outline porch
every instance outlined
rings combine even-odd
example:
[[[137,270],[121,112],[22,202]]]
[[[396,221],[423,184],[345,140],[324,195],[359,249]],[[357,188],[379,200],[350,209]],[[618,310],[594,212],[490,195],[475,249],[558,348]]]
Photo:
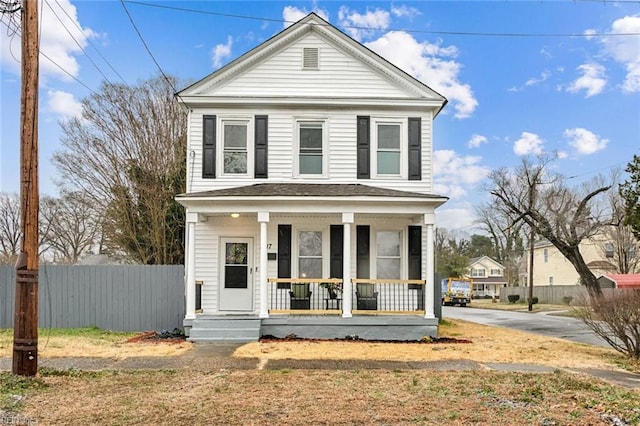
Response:
[[[282,338],[292,335],[303,338],[337,339],[344,338],[374,340],[417,341],[426,336],[436,337],[438,318],[425,316],[425,280],[353,279],[345,283],[343,279],[269,278],[267,282],[267,296],[268,316],[261,318],[257,315],[197,315],[195,319],[185,323],[190,340],[200,342],[225,341],[254,341],[266,335]]]

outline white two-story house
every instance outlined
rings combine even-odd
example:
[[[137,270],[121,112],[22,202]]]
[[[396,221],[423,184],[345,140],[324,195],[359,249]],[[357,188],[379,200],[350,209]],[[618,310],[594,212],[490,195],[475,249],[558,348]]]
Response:
[[[342,337],[355,335],[365,339],[411,340],[436,334],[438,320],[434,314],[434,210],[448,199],[433,193],[432,122],[447,102],[445,98],[351,38],[315,14],[311,14],[177,95],[188,108],[187,189],[176,199],[186,207],[186,314],[184,324],[191,340],[251,340],[263,335],[313,337]]]

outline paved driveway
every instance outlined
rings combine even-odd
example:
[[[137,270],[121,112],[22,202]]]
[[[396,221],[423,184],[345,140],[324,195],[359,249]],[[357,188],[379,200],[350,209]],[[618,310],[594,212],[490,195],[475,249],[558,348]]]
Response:
[[[610,348],[608,344],[592,332],[579,320],[574,318],[550,315],[546,313],[538,313],[518,312],[484,309],[479,309],[443,306],[443,318],[460,319],[481,324],[505,327],[552,337],[562,338],[567,340]]]

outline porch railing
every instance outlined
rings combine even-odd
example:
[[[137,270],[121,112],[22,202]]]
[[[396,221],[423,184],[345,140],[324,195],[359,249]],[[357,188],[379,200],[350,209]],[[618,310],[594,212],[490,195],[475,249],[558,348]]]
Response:
[[[424,296],[425,280],[363,279],[352,279],[353,303],[353,314],[371,314],[375,313],[396,314],[424,314]]]
[[[341,314],[343,309],[343,294],[340,290],[333,298],[328,288],[336,286],[342,288],[343,279],[315,278],[268,278],[268,300],[269,312],[274,314],[283,313],[308,314]],[[352,311],[353,315],[362,314],[424,314],[424,296],[425,280],[358,279],[352,279]]]

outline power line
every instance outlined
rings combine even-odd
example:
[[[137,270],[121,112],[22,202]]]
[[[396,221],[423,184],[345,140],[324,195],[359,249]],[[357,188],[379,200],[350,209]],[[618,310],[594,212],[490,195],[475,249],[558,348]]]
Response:
[[[99,94],[72,74],[47,55],[40,49],[39,52],[40,54],[68,76],[84,87],[96,96],[100,96]],[[10,30],[14,31],[14,35],[21,38],[21,33],[18,28],[11,28],[6,22],[1,22]]]
[[[176,96],[179,101],[186,107],[186,104],[179,95],[177,90],[173,83],[168,77],[165,73],[160,65],[152,53],[149,47],[144,39],[135,22],[132,16],[127,8],[124,0],[120,0],[124,10],[128,17],[134,29],[142,43],[147,52],[166,81],[172,89]]]
[[[85,37],[86,42],[93,48],[115,74],[119,77],[122,82],[126,85],[128,84],[122,76],[113,66],[102,54],[98,48],[91,42],[90,38]],[[84,32],[83,29],[79,26],[75,19],[71,17],[65,9],[61,5],[58,0],[54,0],[58,6],[62,11],[83,35]]]
[[[629,36],[639,36],[640,32],[620,33],[592,33],[588,34],[580,33],[521,33],[499,32],[475,32],[453,31],[416,30],[400,28],[375,28],[360,26],[352,26],[340,25],[340,28],[369,31],[400,31],[410,33],[440,35],[476,36],[489,37],[518,37],[522,38],[537,37],[606,37]],[[123,7],[125,2],[142,6],[202,14],[241,19],[292,24],[296,22],[287,20],[270,18],[263,18],[254,16],[222,13],[157,4],[143,2],[130,0],[121,0]],[[640,0],[630,0],[623,3],[640,3]],[[330,24],[314,24],[312,25],[333,26]],[[591,0],[594,1],[603,1],[601,0]]]
[[[91,63],[102,76],[109,84],[109,85],[113,86],[113,83],[109,79],[102,71],[88,54],[64,23],[47,0],[44,1],[69,35]]]

